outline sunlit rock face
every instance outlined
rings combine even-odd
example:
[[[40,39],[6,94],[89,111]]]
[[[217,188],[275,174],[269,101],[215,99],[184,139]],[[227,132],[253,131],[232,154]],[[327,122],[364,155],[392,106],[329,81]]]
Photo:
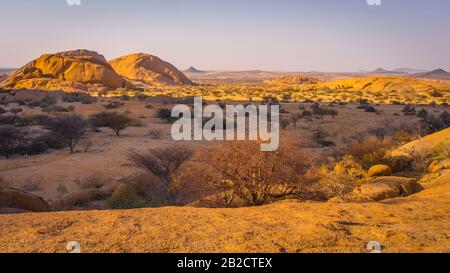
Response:
[[[87,50],[74,50],[51,54],[44,54],[37,59],[30,62],[23,67],[14,72],[2,83],[2,87],[6,88],[21,89],[36,89],[54,91],[54,90],[71,91],[86,91],[106,89],[131,88],[133,86],[121,76],[115,72],[113,68],[109,65],[104,57],[96,52]]]
[[[192,81],[189,79],[173,65],[155,56],[142,53],[137,53],[118,58],[109,62],[117,73],[136,84],[151,85],[191,85]]]

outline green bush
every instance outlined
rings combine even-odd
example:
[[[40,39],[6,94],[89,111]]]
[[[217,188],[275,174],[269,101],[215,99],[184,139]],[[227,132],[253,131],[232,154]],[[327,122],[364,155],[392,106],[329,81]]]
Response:
[[[116,188],[111,196],[108,200],[108,205],[113,209],[130,209],[144,207],[145,201],[138,195],[133,187],[129,185],[122,184]]]

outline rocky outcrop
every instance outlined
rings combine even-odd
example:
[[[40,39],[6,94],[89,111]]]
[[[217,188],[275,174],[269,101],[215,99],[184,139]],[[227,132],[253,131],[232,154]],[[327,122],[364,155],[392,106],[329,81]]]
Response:
[[[37,212],[49,212],[49,205],[41,197],[19,190],[6,188],[2,188],[0,191],[0,208],[7,209],[11,210],[12,209],[24,211]]]
[[[192,81],[189,79],[173,65],[155,56],[141,53],[124,56],[116,59],[109,62],[116,72],[122,76],[136,84],[147,85],[193,85]]]
[[[350,201],[357,202],[364,202],[381,201],[387,199],[401,197],[405,197],[419,192],[424,189],[419,185],[415,179],[406,178],[400,177],[388,176],[384,176],[371,180],[367,183],[365,183],[356,188],[350,195]]]
[[[264,82],[265,84],[276,85],[292,85],[311,84],[317,84],[320,82],[319,79],[311,77],[293,76],[284,76],[277,79],[269,80]]]
[[[81,91],[102,91],[106,89],[130,88],[134,87],[121,76],[116,73],[103,56],[94,51],[82,50],[76,50],[72,51],[67,51],[54,54],[45,54],[11,74],[1,85],[3,88],[22,89],[36,89],[54,91],[59,90],[68,92]]]

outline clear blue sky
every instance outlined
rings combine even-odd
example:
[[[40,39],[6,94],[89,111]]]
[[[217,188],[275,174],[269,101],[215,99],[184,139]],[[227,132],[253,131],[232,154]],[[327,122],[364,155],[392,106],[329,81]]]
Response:
[[[365,0],[154,0],[82,0],[82,6],[68,6],[65,0],[0,0],[0,67],[18,67],[44,53],[83,48],[99,51],[110,59],[132,52],[147,52],[158,56],[183,69],[192,65],[200,69],[217,70],[242,70],[253,69],[295,71],[352,71],[374,69],[381,66],[386,68],[409,67],[429,69],[442,68],[450,71],[450,0],[382,0],[382,6],[369,6]]]

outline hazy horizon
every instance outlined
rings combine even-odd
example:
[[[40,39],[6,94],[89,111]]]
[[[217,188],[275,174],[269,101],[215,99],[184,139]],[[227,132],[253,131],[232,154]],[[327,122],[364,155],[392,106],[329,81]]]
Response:
[[[141,0],[117,1],[81,0],[81,6],[69,6],[65,0],[13,1],[0,0],[0,6],[3,12],[0,22],[3,35],[0,45],[0,68],[18,68],[43,54],[82,48],[96,51],[111,59],[131,53],[142,52],[153,54],[173,64],[183,70],[191,66],[201,70],[218,70],[235,71],[251,70],[305,72],[311,71],[330,72],[356,72],[362,70],[370,71],[380,67],[390,70],[402,67],[430,70],[440,68],[450,71],[450,16],[450,1],[442,0],[425,1],[413,0],[382,0],[382,6],[369,6],[366,0],[350,0],[346,1],[324,0],[307,1],[271,0],[256,1],[246,0],[216,1],[194,0],[148,1]]]

